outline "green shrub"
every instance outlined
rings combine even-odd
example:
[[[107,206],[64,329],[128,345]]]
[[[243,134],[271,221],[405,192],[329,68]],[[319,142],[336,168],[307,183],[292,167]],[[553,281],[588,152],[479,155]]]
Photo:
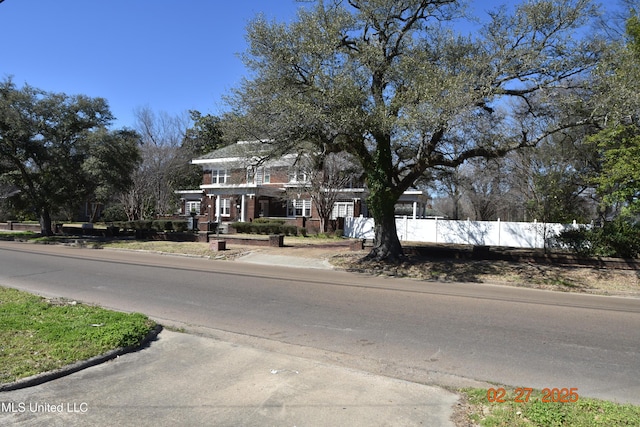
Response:
[[[601,227],[595,227],[591,228],[583,227],[573,230],[568,230],[561,233],[556,240],[560,243],[579,255],[586,256],[620,257],[623,258],[636,258],[640,253],[640,226],[622,218],[617,218],[616,220],[607,222]]]
[[[231,224],[232,226],[238,233],[247,234],[251,233],[250,228],[250,227],[252,223],[244,222],[236,222]]]
[[[577,254],[583,256],[589,256],[593,255],[591,239],[590,234],[590,230],[584,226],[580,226],[579,228],[575,229],[566,230],[560,233],[560,234],[555,240],[555,244],[564,247]]]
[[[126,224],[126,228],[130,230],[134,230],[138,231],[149,230],[151,227],[151,221],[135,220],[137,221],[127,221]]]
[[[252,223],[252,229],[258,234],[265,234],[269,235],[276,234],[283,234],[283,227],[286,227],[282,223],[272,222],[267,223]]]
[[[287,236],[296,236],[298,232],[298,228],[296,226],[292,225],[283,225],[282,228],[282,233],[279,234],[283,234]]]
[[[272,224],[270,223],[279,224],[285,224],[286,221],[281,219],[267,218],[255,218],[252,223],[256,223],[261,224],[267,223]]]
[[[298,231],[297,227],[292,225],[287,225],[282,221],[275,221],[267,222],[258,220],[251,222],[237,222],[232,224],[232,225],[238,233],[272,235],[277,234],[281,234],[289,236],[293,236],[297,235]]]
[[[122,204],[115,204],[109,206],[103,210],[101,215],[101,219],[106,222],[125,221],[127,220],[126,212]]]
[[[119,230],[126,229],[125,224],[126,226],[126,221],[113,221],[105,224],[109,227],[113,227],[115,229]]]
[[[178,221],[174,221],[172,222],[173,228],[176,232],[182,233],[187,231],[188,229],[188,224],[186,220],[182,220]]]
[[[186,221],[160,220],[150,221],[152,220],[136,220],[138,221],[115,222],[112,224],[126,230],[166,232],[173,231],[186,231],[187,227]]]
[[[152,230],[154,230],[160,232],[168,232],[173,231],[173,222],[170,220],[157,220],[152,222]]]

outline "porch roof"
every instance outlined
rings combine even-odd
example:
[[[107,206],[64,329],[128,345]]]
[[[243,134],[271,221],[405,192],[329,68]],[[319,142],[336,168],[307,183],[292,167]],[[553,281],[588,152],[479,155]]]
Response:
[[[422,203],[426,203],[431,199],[424,191],[420,190],[408,190],[403,193],[398,200],[398,203],[411,203],[415,202]]]

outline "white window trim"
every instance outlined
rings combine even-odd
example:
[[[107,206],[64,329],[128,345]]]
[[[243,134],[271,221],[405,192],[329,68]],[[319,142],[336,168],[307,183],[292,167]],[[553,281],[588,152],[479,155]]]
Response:
[[[310,199],[291,199],[288,203],[288,216],[291,217],[307,217],[307,218],[311,217],[311,213],[312,203]],[[298,215],[296,212],[299,208],[301,215]]]
[[[212,169],[211,172],[211,183],[212,185],[219,184],[226,184],[229,178],[229,175],[227,169]]]
[[[251,166],[249,166],[248,168],[247,166],[247,171],[246,180],[247,184],[255,184],[256,182],[257,176],[255,168]]]
[[[199,214],[201,209],[201,201],[186,201],[185,204],[185,214],[190,216],[191,212],[195,212]]]
[[[220,215],[223,217],[230,217],[231,215],[231,199],[226,198],[222,198],[221,200],[220,198],[221,203],[220,210]]]
[[[355,205],[353,201],[347,202],[349,201],[339,201],[334,203],[331,215],[331,219],[336,219],[339,217],[353,217],[354,211],[354,205]]]
[[[308,178],[306,173],[298,170],[292,170],[294,171],[289,171],[288,176],[288,182],[291,183],[306,183],[308,182]]]

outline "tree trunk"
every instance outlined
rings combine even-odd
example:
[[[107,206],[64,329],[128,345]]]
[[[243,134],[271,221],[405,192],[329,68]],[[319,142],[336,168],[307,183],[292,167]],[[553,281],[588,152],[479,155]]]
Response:
[[[328,229],[327,224],[328,226],[328,218],[324,217],[325,216],[320,216],[320,232],[325,233],[327,233]]]
[[[395,222],[395,217],[383,218],[383,221],[376,220],[375,227],[375,239],[374,246],[367,256],[368,259],[381,260],[389,262],[399,262],[404,256],[402,247],[398,238]]]
[[[41,235],[45,236],[49,236],[53,235],[52,226],[52,222],[49,210],[46,208],[42,208],[40,218]]]
[[[402,247],[398,238],[395,220],[395,202],[398,200],[387,191],[383,191],[382,194],[371,194],[370,199],[370,204],[374,203],[370,208],[372,212],[375,224],[375,237],[374,246],[366,258],[368,259],[391,262],[399,262],[404,256]]]
[[[93,223],[97,222],[98,218],[98,213],[100,209],[102,206],[102,204],[97,202],[93,202],[95,203],[91,203],[91,208],[89,222]]]

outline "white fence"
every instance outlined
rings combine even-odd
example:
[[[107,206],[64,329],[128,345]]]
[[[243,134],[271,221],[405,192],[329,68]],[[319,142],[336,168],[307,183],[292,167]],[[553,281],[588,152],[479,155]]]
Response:
[[[400,217],[395,219],[398,236],[401,241],[479,245],[530,248],[544,248],[545,241],[556,236],[563,230],[578,226],[574,223],[570,225],[554,223],[487,221],[470,221],[427,219],[413,219],[409,217]],[[374,239],[374,222],[372,218],[352,217],[345,218],[344,235],[351,238]]]

